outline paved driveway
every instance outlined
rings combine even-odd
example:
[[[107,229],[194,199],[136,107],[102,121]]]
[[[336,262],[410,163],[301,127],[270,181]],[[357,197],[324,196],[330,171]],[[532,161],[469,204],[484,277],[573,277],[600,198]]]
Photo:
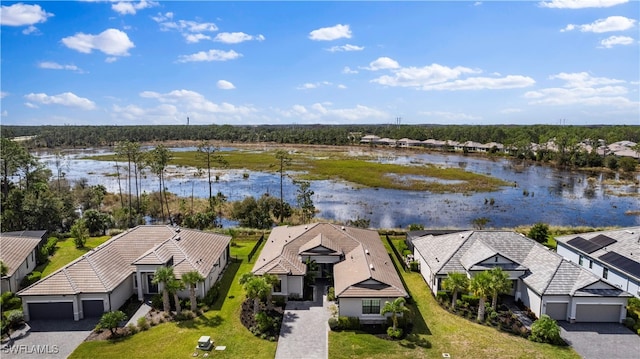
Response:
[[[621,324],[609,323],[577,323],[571,324],[565,321],[559,321],[558,323],[561,327],[561,336],[585,359],[635,359],[640,357],[640,337],[625,327]]]
[[[3,341],[0,353],[0,357],[5,358],[42,358],[63,359],[68,357],[88,336],[94,328],[97,323],[97,319],[85,319],[80,321],[32,321],[26,324],[22,330],[12,333],[12,341]]]
[[[275,357],[277,359],[328,359],[328,321],[330,314],[324,294],[324,287],[316,288],[316,301],[313,302],[289,301],[286,306]]]

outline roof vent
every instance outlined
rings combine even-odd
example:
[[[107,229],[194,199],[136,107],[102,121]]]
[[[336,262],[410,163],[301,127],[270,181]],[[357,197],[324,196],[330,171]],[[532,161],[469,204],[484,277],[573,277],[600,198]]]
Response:
[[[308,227],[306,224],[304,228],[306,231],[308,228]]]
[[[365,252],[368,256],[370,254],[368,249],[365,249]]]
[[[345,227],[343,226],[340,228],[343,230],[345,230]]]
[[[373,264],[369,264],[369,268],[372,270],[374,270],[374,268]]]
[[[175,241],[180,241],[181,239],[181,237],[179,236],[177,236],[175,237],[174,238]]]
[[[176,227],[175,231],[176,233],[180,233],[181,230],[180,227]]]

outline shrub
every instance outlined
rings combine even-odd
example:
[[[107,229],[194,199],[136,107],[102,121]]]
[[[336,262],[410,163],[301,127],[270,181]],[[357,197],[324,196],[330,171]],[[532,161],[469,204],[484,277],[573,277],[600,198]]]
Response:
[[[450,301],[448,293],[444,291],[438,291],[436,294],[436,299],[441,303],[446,303]]]
[[[549,233],[549,227],[547,224],[541,223],[537,223],[532,226],[527,235],[530,238],[534,240],[539,243],[544,243],[547,241]]]
[[[203,300],[204,304],[208,306],[212,306],[218,298],[220,293],[220,282],[217,282],[208,290]]]
[[[33,271],[23,278],[21,282],[21,287],[26,287],[38,281],[41,277],[41,273],[37,271]]]
[[[176,320],[181,321],[194,319],[196,317],[195,313],[189,310],[182,310],[181,312],[176,314]]]
[[[334,287],[330,287],[328,290],[327,299],[329,301],[335,301],[335,289]]]
[[[0,307],[2,312],[6,312],[10,310],[18,309],[22,309],[22,302],[20,298],[16,296],[13,292],[3,292],[0,298]]]
[[[357,317],[352,317],[340,316],[338,319],[339,327],[344,330],[356,330],[360,329],[360,325],[359,318]]]
[[[628,308],[633,311],[637,311],[640,312],[640,299],[633,297],[635,298],[630,298],[628,301]]]
[[[339,330],[340,328],[338,319],[334,317],[330,317],[332,318],[329,318],[328,323],[330,330],[335,331]]]
[[[129,323],[127,327],[129,331],[130,334],[136,334],[138,331],[138,329],[136,325],[132,323]]]
[[[395,339],[400,339],[403,333],[403,330],[400,328],[398,328],[394,330],[393,327],[389,327],[387,330],[387,335],[392,338]]]
[[[112,334],[115,334],[115,330],[121,322],[127,320],[127,317],[125,313],[121,311],[115,311],[111,312],[104,313],[100,319],[99,324],[101,328],[110,330]]]
[[[419,270],[419,262],[415,260],[409,263],[410,270],[413,272],[418,272]]]
[[[478,297],[473,295],[468,295],[464,294],[460,297],[462,301],[467,303],[468,306],[472,308],[476,308],[477,307],[479,303],[479,299]]]
[[[13,310],[6,313],[5,313],[9,327],[14,329],[18,327],[24,320],[24,316],[22,311],[20,310]]]
[[[150,326],[148,322],[147,321],[146,317],[139,317],[137,321],[137,325],[140,331],[144,331],[148,330]]]
[[[530,338],[532,341],[544,343],[555,344],[557,345],[562,343],[562,340],[560,336],[560,329],[555,320],[543,313],[539,319],[535,321],[532,325]]]
[[[163,310],[163,304],[162,295],[160,294],[154,294],[151,299],[151,307],[155,309],[162,310]]]
[[[636,323],[636,320],[631,317],[626,317],[623,322],[623,323],[627,328],[632,329],[633,329]]]

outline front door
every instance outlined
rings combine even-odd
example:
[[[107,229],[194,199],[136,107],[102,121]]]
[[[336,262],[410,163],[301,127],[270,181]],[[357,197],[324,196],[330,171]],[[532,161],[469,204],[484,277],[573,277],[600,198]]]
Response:
[[[147,274],[147,278],[148,292],[150,294],[154,294],[158,293],[158,287],[157,283],[153,283],[154,275],[152,274]]]

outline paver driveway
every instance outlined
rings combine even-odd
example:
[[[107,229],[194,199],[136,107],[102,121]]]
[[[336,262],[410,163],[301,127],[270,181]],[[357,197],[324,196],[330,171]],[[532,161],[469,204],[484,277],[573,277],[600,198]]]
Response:
[[[78,321],[31,321],[21,330],[13,335],[13,341],[2,341],[2,349],[0,349],[0,357],[5,358],[50,358],[54,359],[63,358],[67,358],[89,335],[97,323],[97,318]]]
[[[324,294],[324,286],[316,287],[315,301],[311,302],[289,301],[286,305],[283,321],[277,347],[275,359],[328,359],[328,321],[330,314]]]
[[[640,337],[625,327],[621,324],[611,323],[577,323],[571,324],[565,321],[559,321],[558,323],[561,327],[561,336],[585,359],[636,359],[640,357]]]

